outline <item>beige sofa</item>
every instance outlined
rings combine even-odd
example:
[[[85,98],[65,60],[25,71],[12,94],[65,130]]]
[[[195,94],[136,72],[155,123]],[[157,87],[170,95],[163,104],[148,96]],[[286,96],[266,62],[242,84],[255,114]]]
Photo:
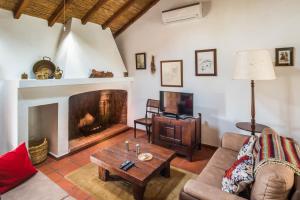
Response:
[[[226,133],[222,139],[222,145],[215,153],[207,165],[196,179],[192,179],[187,182],[181,192],[180,196],[180,200],[195,200],[199,199],[208,200],[244,200],[244,198],[221,191],[221,185],[222,179],[225,172],[233,163],[236,160],[238,152],[247,136],[233,133]],[[286,200],[284,199],[300,200],[300,190],[299,186],[300,184],[299,177],[294,175],[293,171],[284,166],[278,165],[268,165],[261,168],[258,172],[255,178],[255,181],[252,188],[250,198],[252,200]]]
[[[0,199],[3,200],[18,200],[22,199],[27,200],[71,200],[75,199],[73,198],[45,175],[41,172],[38,172],[32,177],[20,185],[13,189],[3,194]]]

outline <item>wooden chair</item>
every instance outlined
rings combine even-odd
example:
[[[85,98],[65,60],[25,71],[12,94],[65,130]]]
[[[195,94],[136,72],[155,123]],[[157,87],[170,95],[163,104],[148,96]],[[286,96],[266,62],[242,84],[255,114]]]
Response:
[[[150,131],[152,124],[152,116],[150,117],[149,118],[148,113],[152,115],[155,114],[159,114],[159,102],[158,100],[148,99],[147,102],[146,107],[146,111],[145,118],[138,119],[134,120],[134,136],[136,139],[136,124],[140,124],[145,126],[146,127],[146,131],[148,138],[148,142],[150,142]]]

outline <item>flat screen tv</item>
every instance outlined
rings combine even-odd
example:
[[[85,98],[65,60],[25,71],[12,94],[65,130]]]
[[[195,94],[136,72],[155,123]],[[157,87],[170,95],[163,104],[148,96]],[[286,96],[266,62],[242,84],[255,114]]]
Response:
[[[193,94],[191,93],[170,92],[168,91],[160,91],[160,107],[161,111],[165,114],[169,114],[178,116],[183,115],[193,116]]]

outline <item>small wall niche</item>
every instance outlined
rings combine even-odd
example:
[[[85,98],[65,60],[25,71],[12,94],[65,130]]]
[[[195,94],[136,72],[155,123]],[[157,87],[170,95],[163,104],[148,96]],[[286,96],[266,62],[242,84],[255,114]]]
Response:
[[[29,107],[28,114],[28,124],[29,136],[29,140],[39,140],[45,138],[47,138],[49,146],[49,152],[55,154],[59,153],[58,152],[58,105],[59,104],[55,103],[54,104],[50,104],[31,107]]]

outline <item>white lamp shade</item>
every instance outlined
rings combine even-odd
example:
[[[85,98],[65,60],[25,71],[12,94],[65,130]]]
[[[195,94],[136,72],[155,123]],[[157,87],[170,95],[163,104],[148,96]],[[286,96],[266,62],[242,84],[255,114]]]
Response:
[[[234,79],[256,80],[272,80],[276,78],[272,61],[271,56],[268,50],[249,50],[247,51],[239,51],[237,54],[237,58],[236,65],[234,73]]]

